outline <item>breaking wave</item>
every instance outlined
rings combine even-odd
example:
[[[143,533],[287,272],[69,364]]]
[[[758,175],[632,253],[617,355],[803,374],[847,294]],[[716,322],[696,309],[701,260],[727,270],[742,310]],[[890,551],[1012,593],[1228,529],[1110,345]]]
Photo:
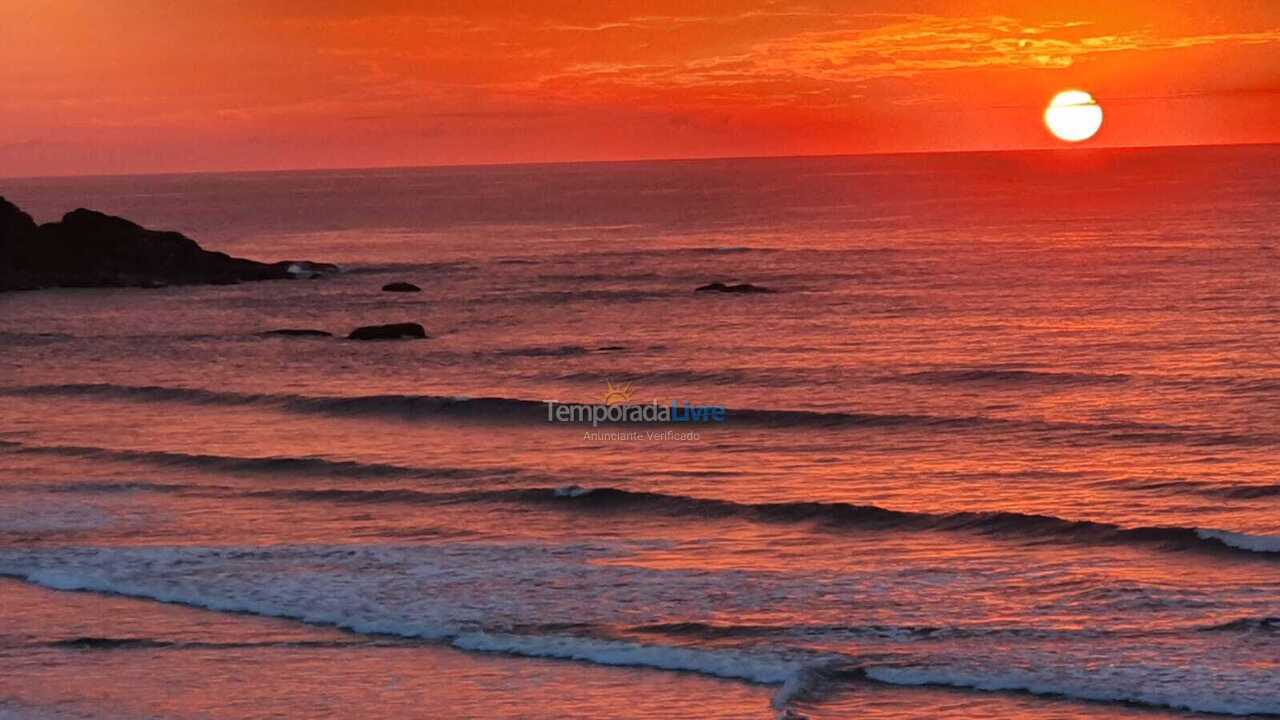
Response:
[[[837,502],[795,502],[747,503],[608,488],[592,489],[570,486],[551,490],[515,490],[498,492],[530,501],[561,504],[588,511],[607,512],[641,512],[702,518],[737,517],[766,522],[811,523],[833,529],[903,530],[967,532],[1001,537],[1054,539],[1066,542],[1092,544],[1139,544],[1177,550],[1224,550],[1266,554],[1280,553],[1280,536],[1263,536],[1187,527],[1126,527],[1109,523],[1003,511],[973,511],[932,514]]]
[[[1137,668],[1110,672],[1095,672],[1048,677],[1047,674],[1013,670],[1002,672],[998,670],[976,671],[946,668],[914,667],[869,667],[862,671],[868,680],[892,685],[950,687],[990,692],[1010,692],[1059,697],[1085,701],[1122,703],[1214,714],[1242,716],[1274,716],[1280,713],[1280,703],[1273,699],[1238,697],[1208,688],[1196,690],[1158,681],[1144,682]]]

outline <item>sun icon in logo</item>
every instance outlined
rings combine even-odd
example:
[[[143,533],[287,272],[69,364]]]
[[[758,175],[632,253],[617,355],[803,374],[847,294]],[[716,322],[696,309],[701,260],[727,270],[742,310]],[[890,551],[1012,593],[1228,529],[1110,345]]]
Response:
[[[608,381],[607,390],[604,397],[604,405],[611,405],[624,404],[631,400],[635,391],[630,383],[619,386],[615,386],[612,381]]]

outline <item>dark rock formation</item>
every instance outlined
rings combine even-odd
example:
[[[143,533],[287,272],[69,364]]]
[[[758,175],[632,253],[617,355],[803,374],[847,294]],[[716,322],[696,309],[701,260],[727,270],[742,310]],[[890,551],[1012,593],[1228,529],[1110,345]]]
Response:
[[[49,287],[158,287],[191,284],[231,284],[243,281],[289,279],[301,276],[313,276],[337,270],[336,266],[319,263],[297,262],[262,263],[204,250],[194,241],[178,233],[149,230],[127,220],[84,209],[68,212],[61,221],[37,226],[27,214],[0,197],[0,291]]]
[[[312,329],[301,329],[285,328],[266,331],[260,334],[264,336],[306,337],[332,337],[331,333],[325,331]]]
[[[12,243],[25,238],[30,238],[37,231],[37,226],[31,216],[0,196],[0,251],[5,250]]]
[[[31,241],[36,235],[37,225],[29,215],[0,196],[0,290],[9,289],[16,289],[28,286],[27,280],[21,276],[14,264],[18,248]]]
[[[421,288],[413,284],[405,282],[395,282],[384,285],[381,291],[388,292],[411,293],[421,292]]]
[[[379,340],[402,339],[424,339],[428,337],[422,325],[415,323],[398,323],[393,324],[358,327],[349,334],[348,338],[355,340]]]
[[[710,284],[698,287],[694,290],[697,292],[710,292],[733,293],[745,294],[758,293],[774,293],[772,289],[747,283],[737,284],[727,284],[719,282],[715,282]]]

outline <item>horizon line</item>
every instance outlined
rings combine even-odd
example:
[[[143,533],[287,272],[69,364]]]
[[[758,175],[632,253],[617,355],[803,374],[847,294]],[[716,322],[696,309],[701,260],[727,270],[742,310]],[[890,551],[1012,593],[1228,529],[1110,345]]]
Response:
[[[912,156],[931,155],[961,155],[1145,150],[1280,146],[1280,141],[1107,146],[1073,145],[1019,148],[917,150],[873,152],[742,155],[723,155],[602,159],[441,163],[435,164],[411,165],[325,166],[311,168],[183,170],[124,173],[74,173],[43,175],[0,175],[0,181],[151,177],[167,177],[266,174],[290,174],[390,170],[419,170],[621,164],[808,159]]]

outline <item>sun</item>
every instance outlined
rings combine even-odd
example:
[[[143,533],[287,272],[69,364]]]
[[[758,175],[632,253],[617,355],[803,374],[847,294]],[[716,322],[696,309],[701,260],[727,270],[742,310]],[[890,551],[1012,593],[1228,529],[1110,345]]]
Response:
[[[1062,140],[1069,142],[1081,142],[1094,136],[1101,127],[1103,120],[1103,110],[1089,93],[1079,90],[1067,90],[1057,94],[1046,109],[1044,115],[1045,124],[1053,135]]]

